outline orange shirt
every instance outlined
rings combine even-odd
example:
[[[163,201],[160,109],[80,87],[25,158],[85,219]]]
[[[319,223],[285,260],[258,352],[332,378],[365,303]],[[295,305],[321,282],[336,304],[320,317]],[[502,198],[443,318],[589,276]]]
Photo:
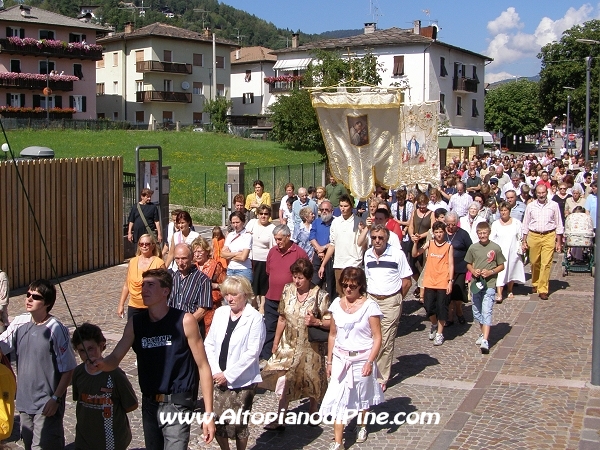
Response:
[[[130,296],[128,306],[136,308],[146,308],[143,302],[141,293],[143,277],[142,276],[143,271],[138,268],[139,255],[130,260],[127,275],[127,283]],[[162,268],[166,267],[164,261],[158,257],[154,257],[148,268],[144,270]]]
[[[449,274],[449,253],[451,250],[451,246],[448,242],[444,242],[444,245],[440,246],[436,244],[435,240],[431,240],[427,251],[427,262],[423,279],[423,285],[425,288],[438,289],[446,289],[448,286],[448,282],[451,278],[453,274]]]

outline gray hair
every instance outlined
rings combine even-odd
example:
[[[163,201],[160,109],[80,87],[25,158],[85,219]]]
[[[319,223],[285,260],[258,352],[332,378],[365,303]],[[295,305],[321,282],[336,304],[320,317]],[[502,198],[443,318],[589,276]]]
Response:
[[[289,227],[285,224],[281,224],[276,226],[273,230],[273,236],[278,236],[276,235],[281,234],[285,236],[291,236],[291,232]]]
[[[305,222],[307,221],[310,214],[314,212],[312,207],[311,206],[308,206],[301,208],[299,212],[299,216],[300,216],[303,222]]]
[[[454,218],[455,219],[457,224],[458,224],[459,218],[458,214],[453,210],[449,211],[448,211],[445,216],[446,219],[450,218]]]
[[[573,191],[577,191],[581,194],[583,194],[583,190],[581,186],[579,184],[575,184],[571,189],[572,193]]]
[[[476,207],[478,212],[481,208],[481,205],[477,202],[474,202],[470,203],[468,210],[469,209],[471,209],[471,207]]]
[[[373,232],[374,231],[384,231],[386,235],[387,239],[389,239],[390,235],[390,231],[385,225],[381,224],[374,224],[372,226],[369,234]]]

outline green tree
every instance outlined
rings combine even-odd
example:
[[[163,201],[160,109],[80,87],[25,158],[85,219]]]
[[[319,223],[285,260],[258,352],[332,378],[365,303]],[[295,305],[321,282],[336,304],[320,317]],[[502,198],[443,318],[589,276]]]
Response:
[[[522,136],[538,133],[543,127],[544,121],[540,109],[539,84],[536,82],[523,79],[518,81],[505,83],[487,93],[485,99],[485,130],[500,130],[511,139],[513,135]]]
[[[232,101],[227,99],[226,96],[218,96],[213,100],[205,100],[204,105],[204,112],[210,113],[210,118],[214,131],[221,133],[228,133],[228,127],[227,116],[228,112],[232,106]]]

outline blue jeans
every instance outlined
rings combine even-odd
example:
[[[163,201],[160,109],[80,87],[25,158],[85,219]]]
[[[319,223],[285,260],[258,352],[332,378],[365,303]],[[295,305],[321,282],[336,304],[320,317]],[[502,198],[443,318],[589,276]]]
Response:
[[[496,289],[489,287],[475,294],[472,294],[473,312],[474,320],[478,321],[481,324],[491,326],[492,322],[493,307],[495,300]]]
[[[238,276],[242,276],[248,279],[251,284],[253,279],[253,274],[252,269],[249,268],[245,269],[233,269],[227,268],[227,276],[232,276],[236,275]]]
[[[166,403],[159,403],[146,396],[142,396],[142,420],[146,450],[188,450],[191,424],[180,424],[177,420],[170,424],[161,424],[159,420],[160,412],[169,413],[187,412],[190,413],[194,410],[181,405]]]

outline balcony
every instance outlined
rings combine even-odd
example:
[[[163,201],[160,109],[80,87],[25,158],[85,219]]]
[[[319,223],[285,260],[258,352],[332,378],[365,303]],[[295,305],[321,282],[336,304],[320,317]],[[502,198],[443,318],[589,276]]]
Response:
[[[284,93],[292,91],[294,89],[298,89],[302,87],[303,75],[285,75],[284,76],[266,77],[264,78],[264,82],[268,84],[270,93]]]
[[[0,39],[0,53],[27,55],[42,57],[65,58],[87,60],[97,61],[102,59],[102,47],[98,45],[87,45],[79,43],[71,43],[63,42],[57,46],[50,46],[39,44],[34,44],[34,39],[18,40],[19,43],[10,42],[9,39]],[[19,39],[17,38],[10,38],[13,40]],[[62,42],[60,41],[51,41],[54,42]]]
[[[468,93],[477,93],[477,87],[479,83],[478,79],[474,79],[462,77],[453,77],[453,91],[457,92]]]
[[[37,90],[43,90],[47,85],[45,79],[33,79],[11,78],[0,78],[0,88],[9,88]],[[51,90],[56,91],[73,91],[73,81],[55,80],[50,79],[48,85]]]
[[[155,91],[136,91],[136,102],[168,102],[187,103],[191,103],[192,99],[192,93],[177,92]]]
[[[158,61],[152,60],[146,61],[136,61],[136,71],[141,73],[148,72],[162,72],[180,74],[192,74],[192,64],[178,63]]]

